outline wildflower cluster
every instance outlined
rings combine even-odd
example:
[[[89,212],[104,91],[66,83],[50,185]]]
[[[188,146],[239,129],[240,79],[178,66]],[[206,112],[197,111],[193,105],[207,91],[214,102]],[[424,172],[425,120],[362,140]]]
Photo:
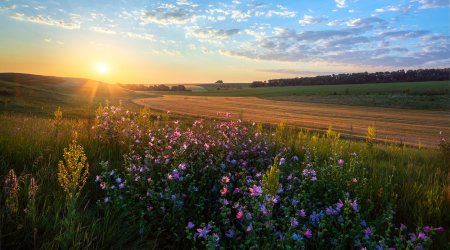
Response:
[[[337,158],[330,165],[315,161],[314,153],[305,148],[304,155],[291,155],[289,149],[276,147],[270,135],[264,133],[254,125],[247,125],[238,120],[211,122],[198,120],[190,124],[183,125],[178,121],[170,122],[164,126],[155,128],[139,126],[130,142],[124,170],[111,169],[106,161],[102,163],[103,171],[95,180],[106,195],[98,203],[103,207],[115,206],[130,215],[130,222],[141,227],[136,233],[151,234],[156,229],[171,232],[170,239],[179,243],[214,248],[266,248],[270,247],[285,248],[311,248],[330,249],[334,248],[379,249],[393,248],[397,249],[426,247],[431,241],[432,235],[443,228],[428,227],[409,231],[403,226],[396,228],[393,224],[393,209],[382,210],[374,216],[371,210],[372,204],[357,191],[365,186],[365,181],[358,182],[351,169],[355,168],[358,160]],[[99,135],[108,130],[113,131],[117,138],[126,137],[131,130],[119,129],[122,123],[110,124],[106,121],[107,127],[101,125],[94,128]],[[104,115],[99,120],[109,121]],[[130,116],[130,123],[137,123]],[[109,110],[118,110],[110,106]]]

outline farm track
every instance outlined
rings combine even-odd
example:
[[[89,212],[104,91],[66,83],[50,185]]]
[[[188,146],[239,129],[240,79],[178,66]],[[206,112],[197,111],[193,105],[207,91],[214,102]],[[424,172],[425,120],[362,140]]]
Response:
[[[368,126],[375,126],[377,130],[377,138],[381,141],[399,143],[414,146],[436,147],[441,138],[440,131],[445,135],[450,135],[450,112],[444,111],[425,111],[370,107],[351,106],[287,101],[276,101],[251,97],[211,97],[189,96],[160,96],[162,97],[138,99],[133,101],[137,104],[164,111],[170,110],[171,112],[184,115],[206,117],[223,117],[226,112],[231,113],[234,118],[241,117],[245,120],[249,120],[257,122],[275,124],[282,122],[304,128],[319,130],[323,130],[331,127],[345,136],[364,138]]]

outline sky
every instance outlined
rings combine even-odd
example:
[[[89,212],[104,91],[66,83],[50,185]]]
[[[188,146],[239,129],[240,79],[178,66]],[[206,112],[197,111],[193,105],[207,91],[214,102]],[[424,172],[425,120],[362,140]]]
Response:
[[[450,0],[294,0],[290,1],[250,0],[215,1],[211,0],[133,1],[82,0],[74,1],[26,1],[0,0],[0,72],[19,72],[48,75],[90,78],[112,83],[140,83],[149,84],[172,83],[206,83],[221,80],[225,82],[240,82],[342,73],[386,71],[403,69],[436,68],[450,67],[450,30],[449,26]]]

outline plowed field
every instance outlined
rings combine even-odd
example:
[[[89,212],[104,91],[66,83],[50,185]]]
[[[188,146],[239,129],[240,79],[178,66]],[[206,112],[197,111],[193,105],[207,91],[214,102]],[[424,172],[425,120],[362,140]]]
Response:
[[[364,137],[368,126],[375,126],[377,130],[377,139],[382,141],[400,143],[417,146],[436,147],[443,134],[450,135],[450,112],[442,111],[430,111],[350,106],[300,102],[276,101],[251,97],[212,97],[190,96],[162,96],[160,97],[140,99],[135,100],[136,104],[144,105],[154,109],[186,115],[204,117],[223,117],[226,112],[231,113],[234,118],[240,117],[247,121],[276,124],[282,122],[304,128],[316,130],[324,130],[331,126],[335,130],[346,136],[355,137]]]

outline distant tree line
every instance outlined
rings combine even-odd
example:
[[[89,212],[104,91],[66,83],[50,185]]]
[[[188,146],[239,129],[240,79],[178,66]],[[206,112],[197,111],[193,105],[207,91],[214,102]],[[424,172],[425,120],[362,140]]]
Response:
[[[170,87],[166,85],[162,84],[158,85],[154,85],[136,84],[119,84],[121,87],[132,90],[139,91],[190,91],[183,85],[175,85]]]
[[[370,73],[366,72],[362,73],[336,74],[311,77],[305,77],[285,79],[274,79],[266,81],[254,81],[249,86],[255,88],[258,87],[294,86],[303,85],[326,85],[349,84],[378,83],[401,82],[432,81],[450,80],[450,68],[446,68],[444,69],[432,69],[402,70],[387,72],[380,72]]]

